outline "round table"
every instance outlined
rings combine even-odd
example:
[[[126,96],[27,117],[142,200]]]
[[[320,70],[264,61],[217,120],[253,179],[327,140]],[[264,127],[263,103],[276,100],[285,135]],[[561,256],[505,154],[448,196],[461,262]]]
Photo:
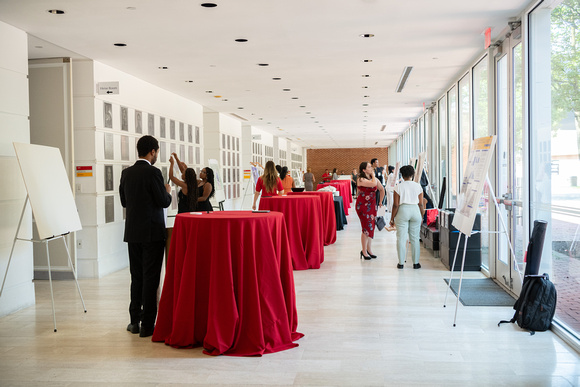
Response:
[[[323,229],[324,239],[324,246],[327,246],[336,242],[336,235],[337,227],[334,206],[334,195],[330,192],[323,192],[315,191],[313,192],[289,192],[288,195],[304,196],[305,195],[316,195],[320,197],[322,210],[322,220],[321,224]]]
[[[324,187],[328,186],[332,186],[336,188],[340,195],[343,199],[345,214],[348,215],[350,206],[352,202],[351,189],[350,185],[350,181],[344,180],[337,180],[325,183],[318,184],[317,188],[318,190]]]
[[[324,260],[324,239],[323,230],[321,225],[322,219],[321,199],[315,195],[283,196],[261,197],[260,199],[259,210],[266,210],[275,211],[283,213],[288,231],[293,266],[295,270],[318,269]]]
[[[161,341],[176,348],[189,348],[203,346],[205,354],[212,355],[255,356],[296,347],[294,341],[303,336],[297,332],[297,316],[293,272],[286,225],[283,215],[278,213],[253,213],[249,211],[225,211],[208,213],[186,213],[177,215],[175,220],[156,326],[152,340]]]

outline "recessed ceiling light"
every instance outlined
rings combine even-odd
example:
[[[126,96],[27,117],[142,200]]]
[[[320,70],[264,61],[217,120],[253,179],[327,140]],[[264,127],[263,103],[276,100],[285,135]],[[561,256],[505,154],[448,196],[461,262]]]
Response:
[[[281,78],[279,77],[276,77],[272,78],[272,80],[281,80]]]
[[[187,80],[184,82],[189,83],[193,83],[193,80]]]
[[[128,10],[135,10],[138,8],[131,6],[125,8]]]
[[[311,112],[307,112],[304,114],[311,114]]]
[[[358,36],[365,38],[370,38],[374,37],[374,34],[362,34]]]
[[[368,86],[362,86],[363,89],[368,89]]]
[[[368,104],[364,104],[361,106],[368,106]]]
[[[270,65],[266,63],[258,63],[258,66],[265,67]]]
[[[60,10],[56,9],[50,9],[52,10],[48,10],[47,12],[52,14],[59,15],[65,14],[65,11]]]
[[[114,46],[120,47],[124,47],[128,45],[124,43],[114,43]]]
[[[440,58],[436,57],[431,58],[434,60],[438,60]]]
[[[240,39],[235,39],[236,42],[248,42],[248,39],[242,38],[238,38]]]
[[[367,98],[371,96],[365,95],[364,94],[363,98]]]
[[[210,90],[208,90],[204,92],[207,92],[205,93],[211,94],[214,92]]]
[[[362,77],[370,77],[370,75],[369,74],[366,74],[362,75]]]
[[[300,98],[296,97],[291,97],[293,98],[290,98],[296,100]]]
[[[229,99],[224,99],[226,98],[222,99],[223,102],[227,102],[228,100]]]
[[[157,68],[164,70],[167,70],[169,68],[166,66],[161,66]]]
[[[217,4],[213,3],[202,3],[201,6],[204,7],[210,8],[217,7]]]
[[[288,92],[292,90],[290,89],[283,89],[284,92]]]
[[[364,63],[369,63],[373,61],[372,59],[366,59],[362,60]]]
[[[302,105],[298,107],[302,108],[306,108],[305,107],[304,105]]]

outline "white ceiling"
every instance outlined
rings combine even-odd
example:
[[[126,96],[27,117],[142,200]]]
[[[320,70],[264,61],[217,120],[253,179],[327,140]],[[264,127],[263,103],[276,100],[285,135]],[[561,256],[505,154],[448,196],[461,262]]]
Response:
[[[207,109],[243,117],[252,125],[275,135],[287,137],[305,147],[332,148],[388,146],[422,111],[424,102],[428,107],[476,56],[482,54],[484,41],[482,31],[491,26],[493,38],[506,27],[509,19],[518,16],[529,0],[412,0],[404,1],[380,0],[217,0],[214,8],[200,7],[201,1],[179,0],[0,0],[0,20],[30,33],[29,52],[31,58],[63,56],[86,57],[104,63],[204,105]],[[403,93],[394,92],[405,66],[414,67]],[[48,9],[65,10],[65,15],[49,14]],[[125,48],[114,47],[113,43],[127,43]],[[373,38],[362,38],[360,34],[374,34]],[[249,39],[244,43],[235,42],[240,38]]]

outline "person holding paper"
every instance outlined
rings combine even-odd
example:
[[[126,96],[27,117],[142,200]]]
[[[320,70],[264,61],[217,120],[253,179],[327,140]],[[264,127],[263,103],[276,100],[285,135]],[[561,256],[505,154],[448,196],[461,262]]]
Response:
[[[396,225],[397,239],[397,250],[399,262],[396,267],[403,270],[406,254],[407,236],[411,243],[412,250],[413,268],[416,269],[422,268],[419,262],[420,254],[420,247],[419,240],[421,223],[425,211],[423,197],[423,189],[419,183],[412,181],[415,171],[411,165],[401,167],[400,172],[404,181],[397,185],[394,191],[393,204],[390,223],[391,226]]]
[[[179,166],[179,160],[174,152],[171,158],[170,156],[170,161],[169,178],[173,183],[181,188],[178,194],[178,213],[191,212],[196,210],[198,202],[198,180],[195,171],[191,168],[185,168],[182,172],[182,180],[181,180],[174,176],[173,168],[176,161]]]
[[[264,170],[264,174],[259,178],[255,188],[254,200],[253,201],[252,210],[256,211],[256,203],[260,193],[264,196],[275,196],[279,193],[283,193],[284,189],[281,181],[275,168],[275,165],[273,161],[268,161],[265,166]]]
[[[375,177],[372,165],[368,162],[362,162],[359,167],[359,172],[357,180],[358,194],[355,207],[362,227],[361,240],[362,248],[360,254],[361,259],[369,260],[378,257],[371,252],[371,243],[374,236],[375,220],[377,212],[377,207],[382,206],[382,201],[384,194],[384,189],[379,180]],[[377,188],[379,191],[379,205],[377,206],[376,194]]]
[[[168,207],[172,201],[170,185],[164,183],[161,171],[153,166],[157,160],[159,149],[158,141],[153,136],[142,136],[137,143],[137,149],[139,158],[134,165],[123,170],[120,181],[119,193],[122,206],[126,208],[126,215],[124,241],[128,243],[128,248],[131,278],[131,302],[129,307],[130,321],[127,330],[142,337],[147,337],[153,334],[157,311],[157,294],[165,245],[166,233],[164,213],[163,209]]]

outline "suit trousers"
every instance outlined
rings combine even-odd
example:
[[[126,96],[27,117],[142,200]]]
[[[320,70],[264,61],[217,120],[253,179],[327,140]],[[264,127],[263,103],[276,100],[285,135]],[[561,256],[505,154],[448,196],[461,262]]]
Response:
[[[146,243],[128,243],[131,279],[131,301],[129,309],[131,324],[141,323],[143,327],[150,328],[154,326],[157,313],[157,295],[164,252],[165,240]]]
[[[422,219],[419,207],[415,204],[401,204],[398,209],[395,219],[397,242],[397,250],[399,262],[400,264],[404,264],[406,256],[407,238],[408,237],[411,243],[413,264],[419,263],[420,251],[420,244],[419,240],[420,234],[420,230]]]

